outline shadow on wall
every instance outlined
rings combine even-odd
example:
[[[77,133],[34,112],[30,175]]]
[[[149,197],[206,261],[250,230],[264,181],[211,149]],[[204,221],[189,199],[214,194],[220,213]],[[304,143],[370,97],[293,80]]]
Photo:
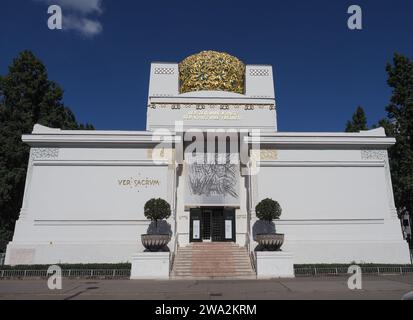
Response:
[[[173,233],[172,232],[171,226],[167,221],[163,220],[157,222],[157,225],[153,220],[149,225],[147,230],[147,234],[153,235],[156,234],[167,235],[172,236]]]

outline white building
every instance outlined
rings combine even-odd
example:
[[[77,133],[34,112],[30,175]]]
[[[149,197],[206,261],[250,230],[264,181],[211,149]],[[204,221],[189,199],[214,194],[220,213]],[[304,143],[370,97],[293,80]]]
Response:
[[[139,235],[146,233],[149,223],[143,213],[144,204],[148,199],[162,197],[171,204],[172,214],[168,221],[173,235],[169,245],[172,252],[195,241],[232,241],[251,250],[255,247],[254,237],[256,222],[255,205],[264,198],[276,199],[283,208],[282,219],[275,221],[277,232],[286,234],[283,250],[293,253],[295,263],[410,263],[408,244],[404,241],[394,203],[387,151],[396,141],[392,138],[387,138],[383,129],[354,133],[289,133],[277,131],[276,108],[272,66],[244,65],[235,58],[222,53],[204,52],[187,58],[183,63],[153,63],[151,67],[147,114],[147,130],[139,132],[109,131],[67,131],[36,126],[31,135],[23,135],[23,141],[31,147],[23,205],[13,238],[7,247],[6,264],[99,263],[127,262],[135,252],[143,250]],[[233,176],[213,180],[208,166],[195,167],[187,163],[188,154],[182,159],[182,152],[195,139],[216,147],[214,135],[202,135],[212,129],[220,129],[215,134],[220,138],[235,137],[240,150],[250,150],[249,161],[227,167]]]

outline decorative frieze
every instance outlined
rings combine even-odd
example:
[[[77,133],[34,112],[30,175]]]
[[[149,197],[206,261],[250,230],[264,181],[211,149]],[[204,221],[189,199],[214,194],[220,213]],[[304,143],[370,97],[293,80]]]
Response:
[[[169,163],[173,163],[175,156],[175,151],[174,149],[164,148],[158,148],[154,149],[147,149],[147,158],[148,160],[157,161],[166,161]]]
[[[59,149],[57,148],[33,148],[32,151],[32,159],[37,160],[44,160],[57,159],[59,155]]]
[[[175,69],[173,68],[161,67],[157,67],[156,69],[155,67],[155,72],[154,72],[155,74],[164,75],[173,75],[175,71]]]
[[[275,105],[271,104],[259,104],[255,105],[249,104],[248,105],[242,104],[184,104],[158,103],[148,104],[148,108],[152,109],[156,109],[158,108],[175,110],[186,109],[193,109],[198,110],[213,109],[211,110],[218,109],[224,110],[237,109],[241,109],[241,108],[245,110],[250,111],[257,109],[264,110],[275,110]]]
[[[161,97],[163,98],[168,97],[173,97],[174,95],[173,93],[159,94],[155,93],[154,92],[153,97]]]
[[[361,158],[364,160],[383,160],[383,161],[387,160],[387,151],[385,150],[367,149],[362,149],[361,152]]]
[[[249,71],[250,76],[257,77],[266,77],[270,75],[269,70],[267,69],[250,69],[250,73]]]
[[[262,149],[258,150],[252,150],[251,153],[251,160],[255,161],[273,161],[278,160],[278,154],[277,150],[273,149]]]
[[[278,154],[277,150],[271,149],[261,149],[260,152],[260,159],[263,161],[270,161],[277,160],[278,158]]]

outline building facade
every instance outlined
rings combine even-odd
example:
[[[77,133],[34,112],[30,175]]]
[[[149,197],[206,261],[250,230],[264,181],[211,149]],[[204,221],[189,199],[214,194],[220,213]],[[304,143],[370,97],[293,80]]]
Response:
[[[108,263],[127,262],[134,253],[144,250],[139,235],[147,233],[150,222],[144,217],[143,208],[147,200],[160,197],[171,203],[172,215],[163,226],[171,235],[170,252],[194,242],[235,242],[253,252],[256,245],[254,237],[262,228],[255,215],[255,204],[266,198],[277,199],[283,210],[280,220],[275,221],[276,232],[286,234],[283,250],[293,253],[295,263],[410,263],[409,248],[404,239],[394,203],[387,151],[396,141],[385,136],[383,129],[352,133],[292,133],[278,132],[272,66],[245,65],[236,58],[226,54],[208,51],[189,57],[180,63],[152,63],[148,98],[146,131],[129,132],[117,131],[68,131],[36,125],[31,135],[23,135],[23,141],[31,146],[23,204],[12,242],[7,247],[6,264]]]

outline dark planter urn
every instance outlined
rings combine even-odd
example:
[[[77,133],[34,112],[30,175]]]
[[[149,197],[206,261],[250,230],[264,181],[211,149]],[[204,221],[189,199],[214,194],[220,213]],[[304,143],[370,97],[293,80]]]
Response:
[[[276,251],[280,250],[281,246],[283,245],[284,239],[284,234],[278,234],[272,233],[274,234],[257,234],[255,239],[258,243],[260,249],[268,251]]]
[[[166,234],[158,234],[160,235],[152,234],[143,234],[145,235],[141,235],[141,240],[144,247],[148,250],[152,252],[156,252],[160,250],[166,246],[169,242],[171,238],[170,235]]]

